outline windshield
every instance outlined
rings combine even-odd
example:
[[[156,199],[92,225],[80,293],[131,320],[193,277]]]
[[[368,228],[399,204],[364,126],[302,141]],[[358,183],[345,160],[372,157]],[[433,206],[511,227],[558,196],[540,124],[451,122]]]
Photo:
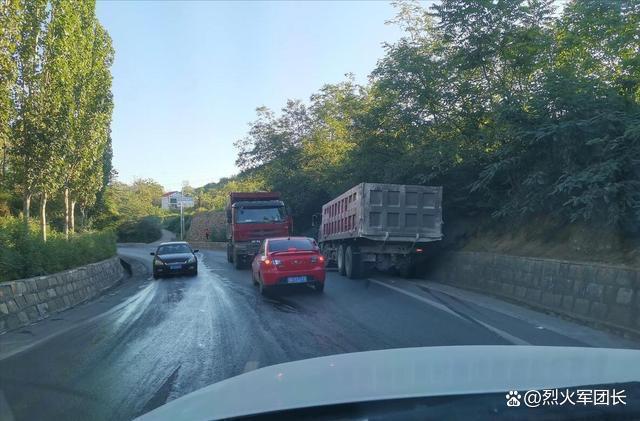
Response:
[[[316,419],[474,419],[482,416],[515,419],[640,419],[640,392],[619,385],[640,383],[640,0],[380,0],[334,1],[0,0],[0,421],[62,420],[127,421],[146,415],[154,421],[233,419],[256,409],[275,419],[277,410],[301,404]],[[417,398],[409,412],[368,412],[379,398],[400,407]],[[345,416],[330,411],[351,400],[368,400]],[[152,412],[163,407],[176,410],[165,417]]]
[[[176,254],[185,253],[192,253],[191,249],[188,245],[184,244],[175,244],[169,245],[160,246],[157,250],[156,254],[159,255]]]
[[[301,251],[310,251],[315,249],[316,247],[312,240],[304,239],[284,239],[280,240],[270,240],[268,244],[268,252],[286,251],[291,249]]]
[[[285,211],[283,207],[272,207],[268,208],[235,208],[236,216],[236,223],[242,224],[251,223],[264,223],[281,222],[285,221]]]

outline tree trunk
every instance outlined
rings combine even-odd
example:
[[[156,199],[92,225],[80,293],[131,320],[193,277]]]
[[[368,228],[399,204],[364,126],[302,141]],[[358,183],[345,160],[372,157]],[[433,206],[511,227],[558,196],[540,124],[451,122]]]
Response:
[[[69,211],[69,215],[70,229],[71,233],[75,233],[75,211],[76,201],[71,199],[70,204]]]
[[[81,220],[81,227],[83,231],[85,227],[86,214],[85,207],[85,206],[81,206],[80,208]]]
[[[28,223],[30,215],[31,193],[25,193],[24,197],[23,198],[23,212],[24,222],[27,227],[28,227]]]
[[[70,205],[69,202],[69,188],[65,186],[64,189],[63,193],[64,197],[64,234],[66,239],[68,240],[69,236],[70,215],[69,214]]]
[[[44,192],[42,194],[40,212],[40,221],[41,227],[42,239],[45,243],[47,240],[47,231],[46,210],[47,198],[47,194],[48,193]]]

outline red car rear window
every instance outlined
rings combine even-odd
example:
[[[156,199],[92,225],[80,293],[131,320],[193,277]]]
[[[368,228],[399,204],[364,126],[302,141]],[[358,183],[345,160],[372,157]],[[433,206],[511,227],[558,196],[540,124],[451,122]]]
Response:
[[[289,249],[293,249],[307,251],[311,251],[315,249],[315,244],[311,240],[305,239],[283,239],[281,240],[270,240],[268,244],[268,251],[271,252],[282,251],[286,251]]]

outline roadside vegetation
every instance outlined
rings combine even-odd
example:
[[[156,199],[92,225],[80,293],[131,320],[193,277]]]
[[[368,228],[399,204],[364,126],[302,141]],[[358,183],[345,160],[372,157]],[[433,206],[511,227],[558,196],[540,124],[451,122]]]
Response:
[[[11,196],[4,206],[12,213],[19,209],[27,227],[33,208],[37,210],[42,240],[46,242],[49,225],[48,217],[51,205],[62,214],[61,226],[65,236],[76,230],[76,211],[83,215],[98,204],[100,194],[112,176],[110,126],[113,104],[111,89],[111,67],[114,53],[109,36],[95,16],[95,3],[90,1],[54,0],[29,1],[12,0],[1,2],[0,11],[0,62],[2,77],[0,81],[0,144],[2,150],[1,182],[3,193]]]
[[[113,104],[111,89],[111,66],[114,54],[109,35],[96,19],[94,2],[66,0],[8,0],[0,4],[0,280],[49,273],[105,258],[115,254],[115,235],[108,230],[96,232],[91,222],[104,210],[106,185],[112,180],[110,127]]]
[[[116,231],[118,242],[128,242],[149,243],[159,240],[162,234],[162,227],[160,217],[148,216],[137,220],[129,220],[125,221],[119,225]]]
[[[392,22],[405,30],[405,37],[390,45],[364,85],[357,84],[351,76],[336,84],[325,85],[307,101],[291,100],[278,112],[260,106],[247,135],[235,143],[239,150],[237,164],[243,171],[234,178],[203,187],[201,195],[219,209],[221,197],[228,188],[251,190],[258,187],[282,192],[294,215],[298,231],[307,229],[312,217],[328,199],[362,181],[435,185],[444,185],[445,228],[454,230],[459,218],[474,218],[471,232],[505,226],[513,233],[524,224],[543,220],[547,233],[568,226],[608,233],[614,244],[637,245],[640,228],[640,4],[635,1],[568,1],[561,10],[547,0],[484,2],[445,0],[428,9],[416,3],[398,3],[398,15]],[[589,259],[590,243],[576,245],[583,258]],[[544,249],[544,232],[536,239]]]
[[[57,272],[106,259],[114,255],[116,251],[115,234],[111,231],[79,233],[66,239],[63,233],[52,231],[46,243],[39,238],[37,222],[31,221],[32,226],[27,229],[21,219],[13,217],[0,218],[0,282],[15,279],[25,278]]]
[[[180,216],[179,211],[172,214],[164,217],[163,224],[163,228],[168,230],[179,236],[180,232]],[[185,235],[189,231],[194,212],[191,208],[190,210],[183,212],[184,224],[184,229]]]
[[[161,237],[162,221],[166,213],[160,208],[163,188],[160,184],[150,179],[138,179],[129,184],[113,181],[106,187],[105,192],[104,207],[96,217],[93,223],[96,228],[115,230],[118,242],[152,242],[157,240]]]

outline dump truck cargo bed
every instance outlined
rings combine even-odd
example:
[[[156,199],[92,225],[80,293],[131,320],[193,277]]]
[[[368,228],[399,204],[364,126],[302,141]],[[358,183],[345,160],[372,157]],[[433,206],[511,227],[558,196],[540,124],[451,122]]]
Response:
[[[320,227],[319,238],[320,242],[329,241],[363,238],[385,242],[402,242],[421,243],[442,240],[442,186],[425,186],[371,183],[361,183],[325,204],[322,209],[322,223]]]

